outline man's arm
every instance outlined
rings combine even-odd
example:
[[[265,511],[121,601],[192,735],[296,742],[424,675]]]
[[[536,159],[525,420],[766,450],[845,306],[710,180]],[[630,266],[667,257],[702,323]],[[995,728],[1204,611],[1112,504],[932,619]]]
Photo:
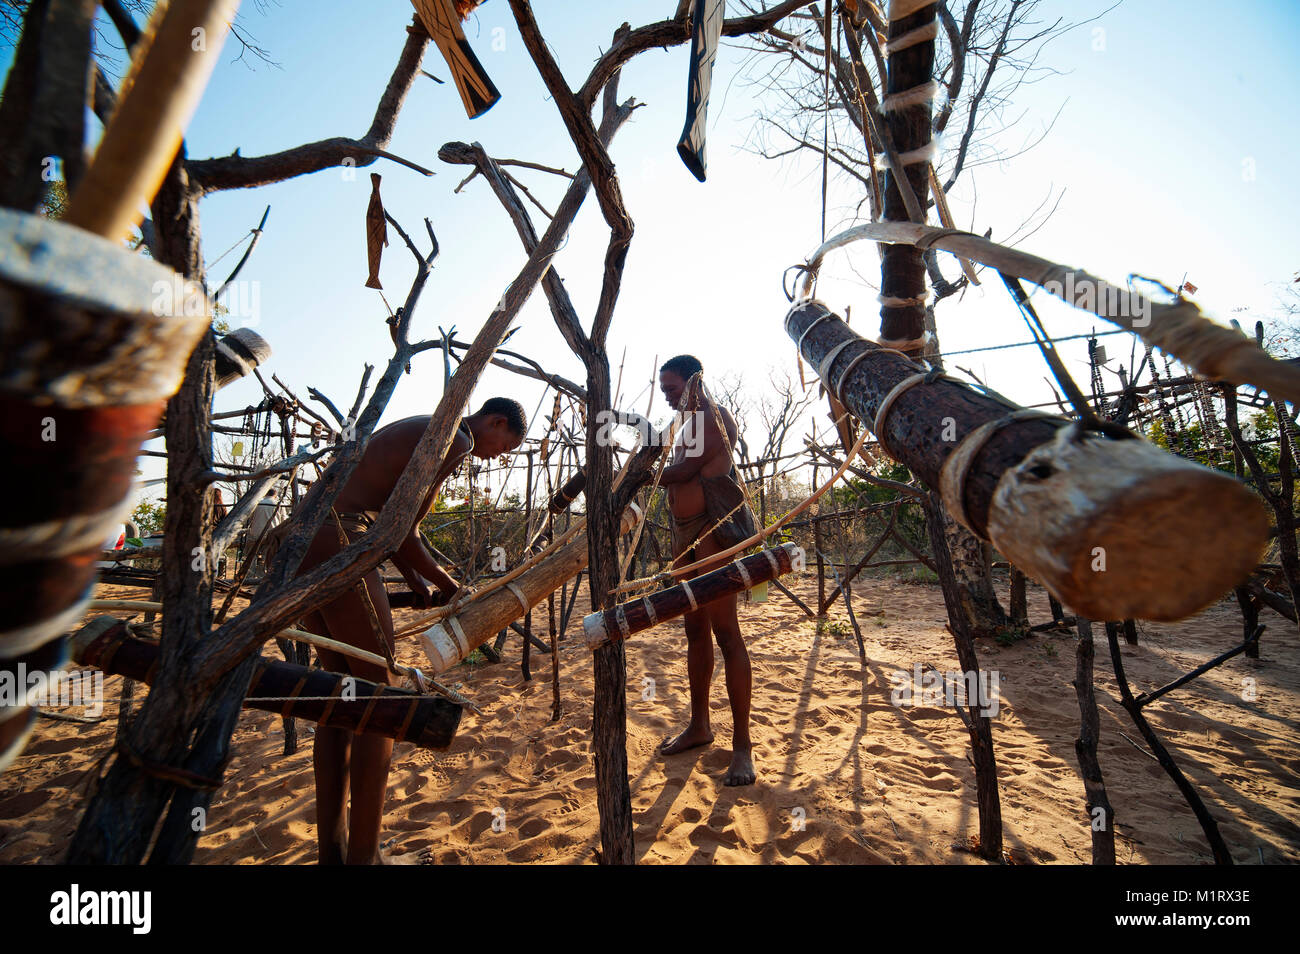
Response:
[[[430,580],[438,590],[449,596],[459,588],[460,584],[445,571],[431,556],[422,541],[417,525],[391,559],[402,574],[411,590],[419,596],[428,596],[427,589],[420,578]]]
[[[462,431],[457,430],[448,453],[427,495],[418,511],[416,520],[406,538],[392,558],[411,590],[419,596],[427,596],[427,590],[413,574],[417,574],[433,583],[440,591],[449,596],[460,588],[460,584],[437,563],[424,545],[419,529],[420,523],[429,510],[442,484],[469,451],[472,445],[470,440]]]

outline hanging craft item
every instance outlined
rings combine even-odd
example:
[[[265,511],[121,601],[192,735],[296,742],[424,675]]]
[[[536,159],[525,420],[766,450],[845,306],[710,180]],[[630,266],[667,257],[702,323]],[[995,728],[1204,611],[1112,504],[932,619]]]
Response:
[[[460,23],[479,4],[457,0],[412,0],[420,19],[438,47],[448,65],[455,85],[462,99],[468,115],[472,119],[482,115],[500,99],[500,94],[475,55],[464,34]]]
[[[218,339],[214,358],[215,370],[215,389],[220,390],[251,373],[253,369],[264,363],[271,356],[272,350],[268,342],[260,335],[248,328],[240,328]]]
[[[725,10],[725,0],[695,0],[693,15],[691,55],[688,89],[686,122],[677,149],[685,165],[701,183],[706,180],[706,161],[705,150],[707,105],[711,87],[712,73],[722,29]]]
[[[376,289],[383,289],[378,276],[384,247],[388,245],[387,225],[380,190],[381,175],[376,173],[371,173],[372,190],[366,216],[367,248],[369,275],[364,287]]]

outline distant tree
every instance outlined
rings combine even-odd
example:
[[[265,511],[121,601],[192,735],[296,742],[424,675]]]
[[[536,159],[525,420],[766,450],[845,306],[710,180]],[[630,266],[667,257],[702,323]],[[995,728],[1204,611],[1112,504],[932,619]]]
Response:
[[[140,502],[131,515],[131,520],[137,525],[141,538],[156,533],[161,533],[165,522],[166,510],[166,501],[155,501],[145,500]]]

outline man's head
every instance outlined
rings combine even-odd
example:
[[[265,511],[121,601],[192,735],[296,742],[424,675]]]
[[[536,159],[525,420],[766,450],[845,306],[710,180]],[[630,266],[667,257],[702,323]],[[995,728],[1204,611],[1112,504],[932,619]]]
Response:
[[[668,360],[660,368],[660,386],[670,406],[675,410],[681,410],[687,383],[693,375],[702,371],[702,366],[699,360],[691,355],[679,355]]]
[[[494,397],[485,402],[477,413],[465,419],[474,437],[473,455],[482,459],[491,459],[513,450],[520,445],[527,431],[526,413],[518,402],[504,397]]]

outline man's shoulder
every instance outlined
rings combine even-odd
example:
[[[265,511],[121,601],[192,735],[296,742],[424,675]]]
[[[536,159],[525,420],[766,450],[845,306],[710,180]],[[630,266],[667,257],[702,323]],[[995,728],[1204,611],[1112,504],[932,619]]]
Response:
[[[417,415],[400,419],[389,423],[376,430],[372,435],[371,440],[399,438],[413,433],[417,435],[423,431],[430,419],[431,415]]]
[[[738,431],[738,425],[732,413],[723,405],[716,405],[720,417],[730,437],[734,437]]]

